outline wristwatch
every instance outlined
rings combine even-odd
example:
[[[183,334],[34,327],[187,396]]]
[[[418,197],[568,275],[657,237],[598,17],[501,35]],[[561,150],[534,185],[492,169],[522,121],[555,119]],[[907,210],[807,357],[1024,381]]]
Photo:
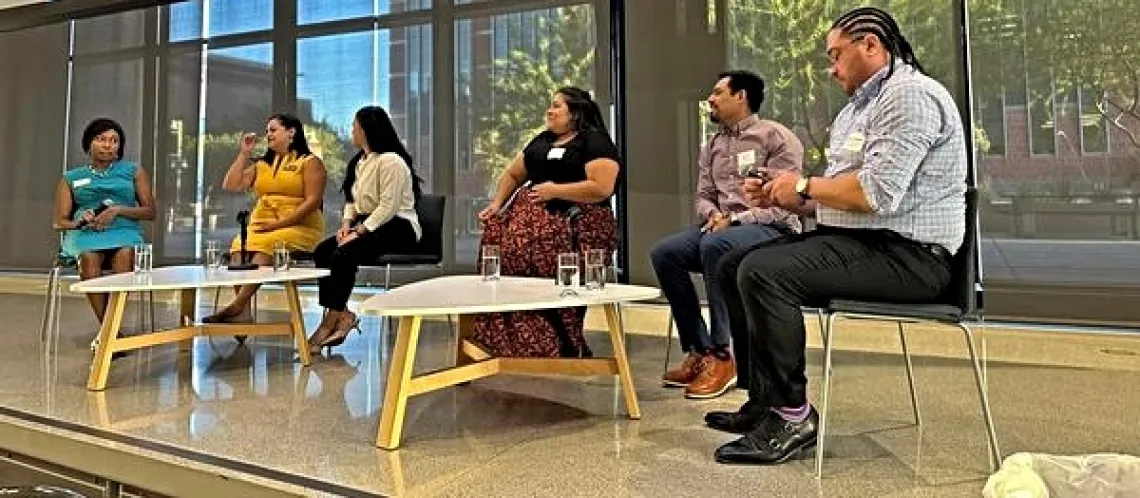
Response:
[[[740,217],[740,213],[735,213],[734,211],[729,217],[730,225],[733,226],[738,226],[741,224]]]
[[[796,182],[795,187],[795,191],[798,193],[802,200],[806,201],[812,199],[808,191],[810,183],[810,177],[802,177]]]

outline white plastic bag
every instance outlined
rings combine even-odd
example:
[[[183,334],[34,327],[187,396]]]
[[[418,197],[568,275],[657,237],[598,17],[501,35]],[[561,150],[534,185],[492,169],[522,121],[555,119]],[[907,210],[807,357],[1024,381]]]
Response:
[[[998,471],[989,478],[983,491],[983,497],[989,498],[1140,498],[1140,457],[1118,454],[1099,454],[1075,456],[1062,456],[1028,453],[1017,453],[1006,458]]]

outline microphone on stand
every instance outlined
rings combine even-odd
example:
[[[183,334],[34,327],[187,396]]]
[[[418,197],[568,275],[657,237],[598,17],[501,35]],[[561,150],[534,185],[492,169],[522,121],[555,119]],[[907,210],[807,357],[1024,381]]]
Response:
[[[247,245],[247,239],[248,225],[250,212],[242,210],[237,214],[237,218],[240,228],[240,251],[239,262],[228,264],[227,269],[231,271],[241,271],[258,269],[257,265],[248,262]]]
[[[105,211],[110,207],[114,205],[114,202],[110,199],[105,199],[99,206],[92,211],[94,216],[98,216]],[[76,229],[81,229],[87,225],[88,221],[85,219],[80,219],[76,225]]]

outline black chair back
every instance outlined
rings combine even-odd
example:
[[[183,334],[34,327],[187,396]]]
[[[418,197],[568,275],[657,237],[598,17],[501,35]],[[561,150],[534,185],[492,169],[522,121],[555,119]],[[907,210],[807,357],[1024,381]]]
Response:
[[[437,258],[432,263],[437,263],[443,260],[443,235],[446,201],[445,195],[421,194],[417,207],[417,215],[423,232],[416,253]]]
[[[976,189],[968,185],[965,195],[965,213],[966,219],[964,240],[961,247],[955,256],[952,267],[951,283],[947,289],[946,302],[960,308],[965,316],[973,316],[979,308],[978,263],[978,197]]]

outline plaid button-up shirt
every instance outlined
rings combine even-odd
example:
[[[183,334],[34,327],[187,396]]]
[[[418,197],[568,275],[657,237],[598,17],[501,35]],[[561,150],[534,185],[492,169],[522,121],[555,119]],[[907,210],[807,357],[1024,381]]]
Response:
[[[819,205],[816,219],[823,225],[852,228],[889,229],[918,242],[939,244],[953,253],[962,245],[965,229],[965,194],[967,167],[966,143],[961,118],[951,95],[941,84],[901,61],[896,60],[894,73],[886,79],[887,67],[878,72],[858,89],[833,122],[827,151],[828,165],[824,177],[834,177],[844,173],[855,172],[872,209],[870,213],[847,212]]]

